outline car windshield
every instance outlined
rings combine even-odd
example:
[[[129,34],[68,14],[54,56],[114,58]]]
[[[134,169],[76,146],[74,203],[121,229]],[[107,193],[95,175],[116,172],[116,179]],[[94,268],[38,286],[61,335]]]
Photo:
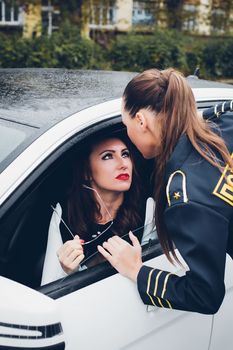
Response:
[[[13,155],[14,151],[26,140],[31,133],[30,131],[30,127],[23,126],[23,127],[19,124],[0,119],[0,170],[4,169],[4,164],[8,157],[13,156],[9,158],[14,158]]]

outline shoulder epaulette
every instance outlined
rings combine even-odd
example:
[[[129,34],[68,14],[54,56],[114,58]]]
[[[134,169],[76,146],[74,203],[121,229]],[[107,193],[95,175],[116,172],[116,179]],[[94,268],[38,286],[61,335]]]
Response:
[[[175,204],[182,203],[187,203],[188,201],[186,185],[186,176],[184,172],[180,170],[177,170],[171,174],[168,180],[168,182],[166,188],[166,193],[168,205],[171,206]]]

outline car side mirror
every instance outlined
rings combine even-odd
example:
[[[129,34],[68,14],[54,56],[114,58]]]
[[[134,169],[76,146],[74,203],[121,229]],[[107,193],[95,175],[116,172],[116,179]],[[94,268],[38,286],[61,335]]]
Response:
[[[60,350],[65,349],[65,344],[63,332],[59,317],[59,313],[56,305],[56,301],[30,288],[4,277],[0,277],[0,289],[1,293],[0,304],[0,348],[12,348],[16,349],[39,348],[53,349]]]

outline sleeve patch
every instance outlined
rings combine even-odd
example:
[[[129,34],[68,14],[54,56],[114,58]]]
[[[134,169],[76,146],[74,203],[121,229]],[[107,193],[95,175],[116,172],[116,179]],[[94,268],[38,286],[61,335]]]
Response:
[[[219,179],[217,184],[214,190],[213,189],[213,194],[218,197],[232,206],[233,206],[233,169],[232,171],[229,167],[229,164],[227,164],[222,174]],[[233,159],[233,152],[231,156]]]

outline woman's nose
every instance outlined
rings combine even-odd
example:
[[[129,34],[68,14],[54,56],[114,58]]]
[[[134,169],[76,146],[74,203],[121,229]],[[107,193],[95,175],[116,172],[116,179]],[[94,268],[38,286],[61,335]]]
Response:
[[[126,169],[128,165],[127,164],[126,158],[124,158],[120,157],[118,161],[118,167],[121,169]]]

